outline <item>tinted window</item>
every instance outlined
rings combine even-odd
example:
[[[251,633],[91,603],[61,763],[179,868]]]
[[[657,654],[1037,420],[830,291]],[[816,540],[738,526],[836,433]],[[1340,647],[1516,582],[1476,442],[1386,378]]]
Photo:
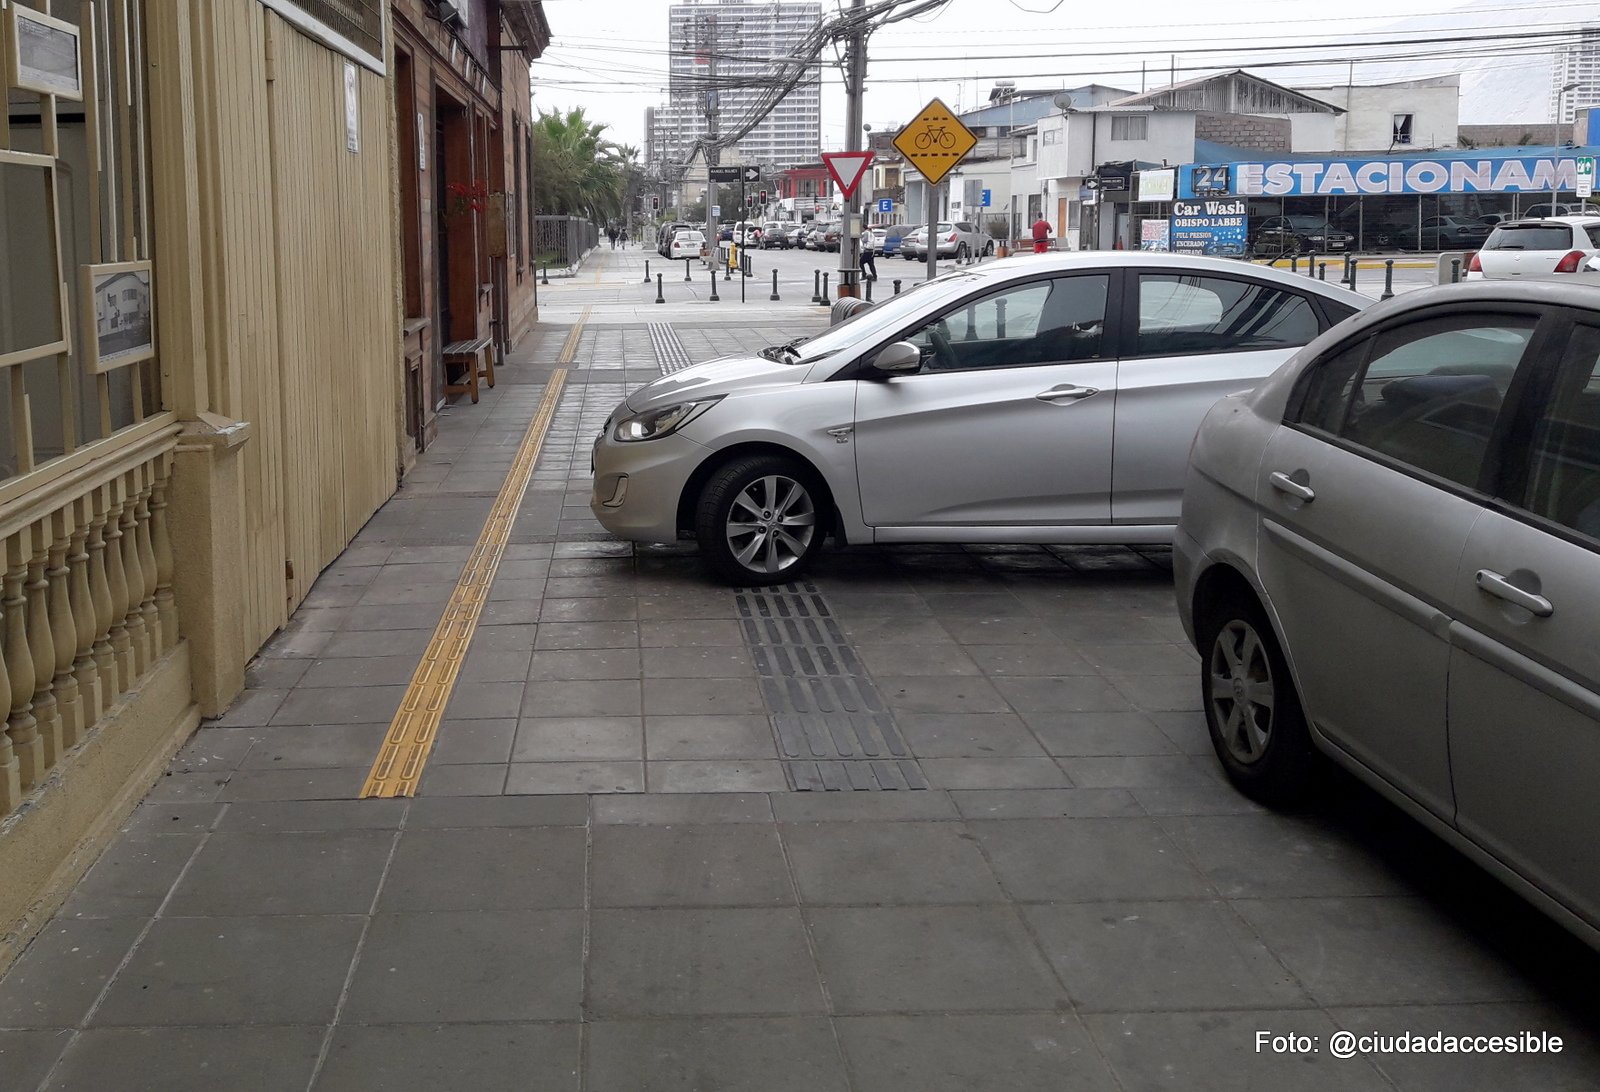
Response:
[[[1588,326],[1576,327],[1566,350],[1552,402],[1535,429],[1528,485],[1522,504],[1529,511],[1596,540],[1600,540],[1600,329]]]
[[[1298,421],[1458,484],[1475,489],[1501,405],[1537,322],[1531,316],[1452,315],[1418,321],[1380,334],[1319,363],[1311,373]]]
[[[1103,274],[1059,278],[1015,286],[973,301],[916,331],[905,338],[923,350],[924,369],[930,372],[1067,362],[1097,358],[1101,352],[1109,278]]]
[[[1554,224],[1526,225],[1498,225],[1484,244],[1484,249],[1525,250],[1565,250],[1570,248],[1572,239],[1570,230],[1566,224]]]
[[[1215,277],[1168,274],[1141,274],[1139,278],[1139,308],[1136,353],[1143,356],[1254,350],[1303,345],[1319,333],[1318,319],[1308,300],[1297,294],[1256,282]]]
[[[1590,241],[1591,246],[1600,247],[1600,225],[1591,225],[1584,229]]]

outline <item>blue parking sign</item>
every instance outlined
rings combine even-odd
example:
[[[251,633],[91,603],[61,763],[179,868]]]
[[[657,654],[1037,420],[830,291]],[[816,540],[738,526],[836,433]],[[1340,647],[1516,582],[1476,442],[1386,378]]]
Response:
[[[889,213],[893,211],[894,201],[890,198],[881,198],[877,203],[877,211],[885,213]]]
[[[992,203],[992,191],[989,189],[983,189],[981,192],[981,201],[980,203],[982,207],[990,207]]]

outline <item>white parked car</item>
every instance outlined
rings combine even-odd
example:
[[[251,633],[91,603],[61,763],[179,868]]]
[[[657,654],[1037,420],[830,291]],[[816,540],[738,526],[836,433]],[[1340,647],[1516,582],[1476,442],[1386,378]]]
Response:
[[[953,271],[879,303],[813,338],[682,369],[636,390],[612,412],[594,446],[592,512],[613,535],[649,543],[695,537],[708,564],[731,582],[748,585],[788,581],[804,570],[830,535],[843,542],[1166,543],[1173,539],[1189,445],[1203,416],[1218,397],[1253,386],[1320,333],[1371,302],[1329,283],[1221,259],[1138,252],[1082,252]]]
[[[673,235],[669,248],[669,257],[673,259],[682,259],[700,257],[705,241],[704,233],[696,229],[679,230]]]
[[[1468,261],[1466,276],[1468,280],[1550,276],[1586,272],[1590,261],[1600,255],[1600,216],[1561,216],[1539,219],[1521,219],[1497,224],[1482,247]]]

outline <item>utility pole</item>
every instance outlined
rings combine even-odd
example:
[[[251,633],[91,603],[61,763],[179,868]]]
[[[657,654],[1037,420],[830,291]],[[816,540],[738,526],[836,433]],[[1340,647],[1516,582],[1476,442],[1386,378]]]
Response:
[[[847,105],[845,151],[856,152],[863,150],[863,101],[866,70],[866,30],[859,23],[850,35],[845,78],[846,82]],[[859,198],[855,194],[843,202],[844,221],[841,232],[840,259],[838,294],[841,299],[859,295],[859,241],[860,219],[853,207]],[[865,9],[865,0],[851,0],[851,15],[860,16]]]

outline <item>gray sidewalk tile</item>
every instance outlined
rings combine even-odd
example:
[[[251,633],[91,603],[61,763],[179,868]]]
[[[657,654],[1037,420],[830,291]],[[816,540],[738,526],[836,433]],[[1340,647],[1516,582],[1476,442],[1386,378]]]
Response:
[[[211,835],[175,888],[163,913],[179,916],[316,915],[364,914],[369,911],[394,840],[394,832],[383,830],[342,830],[310,832],[277,832],[269,835],[220,833]]]
[[[786,784],[780,763],[775,760],[743,760],[657,761],[648,762],[649,789],[656,792],[780,792],[785,790]]]
[[[859,1087],[877,1092],[973,1092],[978,1089],[1003,1089],[1007,1092],[1099,1092],[1117,1087],[1080,1021],[1068,1014],[1029,1013],[1010,1015],[899,1015],[842,1017],[834,1023]]]
[[[539,626],[535,648],[541,651],[617,648],[637,648],[640,643],[639,622],[579,622],[547,623]]]
[[[532,654],[526,677],[530,681],[640,679],[642,674],[639,650],[632,648],[566,650],[537,651]]]
[[[1406,894],[1411,888],[1399,875],[1373,857],[1370,849],[1314,823],[1285,815],[1181,816],[1160,821],[1162,827],[1225,898],[1384,895]]]
[[[795,895],[776,830],[771,825],[686,825],[656,826],[609,824],[597,827],[592,836],[593,872],[591,881],[593,905],[603,907],[698,906],[735,905],[793,905]]]
[[[315,661],[353,659],[379,659],[391,657],[409,658],[413,668],[433,636],[430,628],[363,631],[340,630],[336,639],[331,639],[315,653]],[[336,668],[329,668],[330,672],[336,672]],[[409,681],[408,675],[401,683]]]
[[[798,910],[792,909],[674,909],[594,910],[591,917],[588,1007],[596,1017],[646,1016],[822,1014],[823,1000]]]
[[[1104,679],[1084,676],[1063,677],[1000,677],[993,680],[995,687],[1013,709],[1023,714],[1073,712],[1124,711],[1130,708],[1128,701]]]
[[[1537,990],[1509,964],[1475,942],[1419,899],[1370,897],[1366,898],[1310,898],[1234,901],[1234,905],[1266,944],[1305,985],[1315,1000],[1323,1005],[1415,1004],[1520,1001],[1537,997]]]
[[[283,917],[167,918],[156,921],[126,967],[113,982],[93,1019],[95,1026],[167,1026],[277,1024],[325,1025],[330,1022],[364,923],[361,917]]]
[[[428,911],[545,909],[584,906],[585,881],[585,831],[575,827],[533,826],[450,829],[406,830],[400,837],[379,898],[378,910],[384,914]]]
[[[894,722],[917,758],[998,757],[1043,757],[1046,753],[1018,715],[1010,713],[899,713]]]
[[[204,803],[218,799],[231,776],[227,771],[210,771],[185,773],[168,770],[151,788],[145,798],[146,802],[173,802]]]
[[[69,1030],[39,1029],[35,1030],[0,1030],[0,1092],[35,1092],[67,1046],[73,1033]]]
[[[529,682],[525,687],[521,709],[523,717],[569,717],[614,716],[638,717],[642,714],[640,684],[637,680],[565,680]]]
[[[340,724],[309,726],[286,725],[264,729],[260,739],[240,764],[243,770],[282,770],[353,767],[371,763],[377,754],[388,731],[388,723],[376,724]]]
[[[1058,758],[1058,762],[1078,787],[1113,787],[1130,788],[1160,786],[1191,786],[1217,781],[1216,775],[1187,756],[1178,754],[1159,755],[1102,756],[1070,756]]]
[[[1130,792],[1120,789],[1067,788],[1063,789],[985,789],[952,791],[949,795],[962,818],[969,820],[1038,819],[1142,816],[1143,812],[1138,802]]]
[[[589,1024],[590,1045],[586,1087],[594,1092],[704,1092],[711,1089],[756,1090],[763,1092],[845,1092],[850,1087],[827,1019],[792,1017],[786,1018],[647,1021],[599,1021]]]
[[[239,802],[228,805],[216,827],[219,832],[255,834],[296,831],[330,831],[355,829],[393,830],[398,828],[407,808],[407,801],[401,799],[369,800],[290,801]]]
[[[406,822],[407,830],[487,827],[580,826],[586,825],[589,803],[583,796],[506,797],[495,796],[482,798],[464,797],[419,798],[411,803]]]
[[[1107,678],[1122,695],[1137,708],[1151,712],[1165,712],[1197,710],[1201,709],[1201,689],[1197,671],[1190,675],[1155,676],[1120,675],[1108,675]]]
[[[802,901],[814,905],[854,905],[1001,902],[1005,897],[975,840],[959,822],[875,822],[860,820],[844,825],[833,823],[786,824],[780,827]]]
[[[854,647],[863,664],[876,677],[931,675],[941,676],[978,675],[980,670],[973,657],[953,640],[947,639],[940,643],[857,643]]]
[[[1139,787],[1130,790],[1148,814],[1157,816],[1174,815],[1265,815],[1272,814],[1267,809],[1249,799],[1222,779],[1214,779],[1205,784]]]
[[[648,678],[643,681],[643,709],[646,714],[654,716],[675,715],[762,714],[765,710],[759,687],[753,678]]]
[[[375,685],[349,688],[298,689],[290,693],[277,708],[271,719],[271,725],[388,724],[398,709],[406,689],[406,685]]]
[[[1335,1060],[1326,1053],[1282,1053],[1256,1049],[1257,1032],[1314,1037],[1325,1047],[1336,1028],[1326,1014],[1315,1010],[1110,1014],[1086,1014],[1084,1021],[1124,1088],[1183,1090],[1187,1092],[1237,1092],[1242,1087],[1257,1089],[1315,1089],[1319,1092],[1367,1092],[1387,1084],[1365,1059]]]
[[[1104,674],[1117,675],[1162,676],[1167,675],[1184,676],[1198,687],[1200,660],[1191,646],[1176,644],[1108,644],[1086,643],[1081,646],[1082,656]]]
[[[485,719],[454,719],[447,716],[440,724],[429,757],[429,763],[452,764],[502,764],[509,761],[518,723],[514,717]]]
[[[246,667],[245,686],[250,689],[271,688],[287,689],[296,686],[314,661],[307,659],[292,659],[259,657]]]
[[[767,823],[773,820],[773,804],[783,796],[775,795],[770,799],[765,793],[712,793],[708,794],[678,793],[670,794],[652,794],[599,796],[593,800],[594,823],[599,824],[696,824]]]
[[[889,706],[899,712],[934,713],[997,713],[1009,711],[1009,706],[995,686],[982,677],[949,677],[887,676],[876,678],[877,684]]]
[[[212,829],[225,806],[219,803],[190,803],[147,800],[136,808],[119,830],[126,834],[172,834],[203,833]]]
[[[290,691],[286,689],[247,689],[240,694],[223,715],[207,723],[207,727],[220,728],[254,727],[268,724]]]
[[[1043,743],[1048,753],[1057,756],[1119,756],[1179,754],[1179,750],[1146,714],[1134,712],[1031,712],[1023,715],[1023,719]]]
[[[579,1086],[579,1026],[568,1024],[408,1025],[364,1026],[340,1025],[316,1085],[318,1092],[439,1092],[456,1089],[478,1092],[575,1091]]]
[[[99,1028],[84,1032],[62,1058],[49,1090],[116,1090],[123,1092],[266,1092],[306,1086],[317,1060],[324,1031],[321,1027],[273,1027]]]
[[[644,762],[610,761],[574,761],[570,762],[531,762],[510,764],[504,791],[508,794],[552,794],[641,792],[645,790]]]
[[[1041,789],[1070,787],[1071,783],[1066,775],[1050,758],[933,758],[920,760],[921,769],[934,787],[951,790],[1016,788]]]
[[[238,768],[250,751],[265,734],[265,730],[252,728],[200,728],[173,759],[172,768],[185,772],[229,771]]]
[[[518,910],[376,915],[372,922],[350,990],[343,1018],[352,1023],[463,1023],[577,1020],[582,998],[583,923],[581,910]]]
[[[668,621],[654,620],[642,621],[638,624],[640,644],[647,647],[714,646],[744,647],[744,634],[735,620],[720,619],[716,620],[678,620]]]
[[[764,715],[648,715],[643,719],[647,752],[652,761],[666,759],[777,759],[777,748],[770,723]]]
[[[685,646],[681,647],[651,647],[643,649],[642,661],[643,675],[648,678],[751,678],[755,671],[749,652],[745,649],[731,646]]]
[[[510,654],[520,654],[524,660],[529,659],[539,635],[539,628],[536,624],[482,626],[474,633],[469,647],[468,662],[475,656],[494,657]],[[525,669],[519,678],[527,677]]]
[[[425,768],[418,789],[418,796],[439,798],[462,797],[499,796],[505,789],[508,766],[502,763],[488,764],[435,764],[430,762]]]
[[[1153,820],[1141,818],[1077,818],[1044,820],[1006,820],[971,824],[970,829],[978,838],[1009,895],[1021,901],[1100,901],[1111,899],[1203,898],[1212,894],[1210,887]]]
[[[381,685],[402,686],[409,684],[418,665],[420,650],[417,655],[404,655],[400,654],[362,657],[319,658],[311,662],[308,669],[296,685],[300,688],[314,688],[331,687],[339,688]],[[342,639],[335,639],[334,645],[343,644]]]
[[[1154,712],[1147,715],[1181,752],[1197,756],[1211,756],[1214,751],[1204,713],[1198,710],[1186,711]]]
[[[909,792],[832,792],[774,793],[771,799],[773,810],[779,821],[793,823],[809,822],[904,821],[955,820],[958,816],[949,794],[938,790]]]
[[[493,629],[500,626],[524,626],[539,623],[540,604],[538,600],[491,600],[486,602],[479,615],[479,626]]]
[[[145,918],[116,918],[97,920],[76,920],[58,918],[37,935],[0,983],[0,1028],[69,1027],[79,1025],[146,925]]]
[[[128,917],[143,918],[153,916],[203,840],[202,833],[183,834],[132,834],[123,836],[112,844],[74,888],[61,910],[61,916],[93,918]]]
[[[824,980],[836,1014],[925,1011],[937,1012],[1051,1010],[1067,1001],[1011,907],[918,906],[865,908],[815,908],[806,910]]]
[[[368,764],[359,767],[288,770],[242,770],[233,774],[222,790],[220,798],[227,801],[266,800],[349,800],[357,797],[370,769]]]
[[[601,622],[606,621],[629,621],[637,618],[637,600],[630,596],[617,596],[572,598],[547,598],[543,600],[538,619],[540,623]]]
[[[636,716],[616,717],[524,717],[518,723],[512,755],[513,762],[539,762],[641,760],[644,756],[644,720]]]
[[[498,682],[456,683],[444,715],[451,719],[489,719],[516,718],[521,712],[525,684],[518,682]]]
[[[1035,643],[1022,644],[969,644],[966,649],[972,659],[985,674],[992,676],[1054,677],[1096,674],[1096,670],[1082,655],[1063,644],[1051,642]],[[961,630],[959,621],[952,620],[950,624],[959,637]]]
[[[933,617],[883,616],[864,615],[860,616],[845,616],[838,619],[842,631],[853,640],[858,650],[871,646],[914,645],[941,645],[952,640],[964,641],[958,634],[954,639],[950,631]],[[830,591],[830,602],[836,597]]]
[[[1063,639],[1042,619],[1010,614],[998,616],[973,617],[969,616],[953,617],[947,616],[942,619],[944,627],[958,642],[966,646],[987,645],[1059,645]]]
[[[1221,901],[1180,900],[1157,902],[1108,902],[1029,906],[1023,912],[1080,1012],[1297,1007],[1310,1006],[1310,998],[1241,920]]]

